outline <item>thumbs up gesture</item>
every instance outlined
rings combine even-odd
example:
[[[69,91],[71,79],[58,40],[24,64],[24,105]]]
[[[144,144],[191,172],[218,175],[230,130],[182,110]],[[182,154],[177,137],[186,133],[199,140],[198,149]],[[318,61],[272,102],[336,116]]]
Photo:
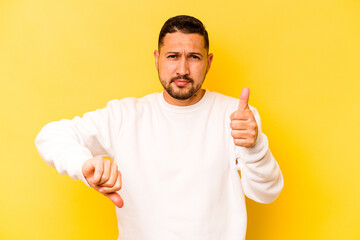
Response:
[[[240,97],[239,105],[237,110],[231,114],[230,118],[231,118],[230,126],[232,130],[231,131],[231,136],[233,137],[235,145],[249,148],[255,145],[257,137],[257,133],[258,129],[256,121],[254,116],[248,105],[250,90],[245,86],[242,90]]]

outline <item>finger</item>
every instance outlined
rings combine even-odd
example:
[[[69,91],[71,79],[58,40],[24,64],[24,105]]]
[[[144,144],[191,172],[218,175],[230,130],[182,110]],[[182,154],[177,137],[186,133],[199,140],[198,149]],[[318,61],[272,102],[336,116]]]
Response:
[[[104,160],[103,167],[104,165],[103,174],[102,173],[101,178],[98,185],[101,185],[109,180],[111,171],[111,162],[108,160]]]
[[[248,109],[248,103],[249,99],[250,91],[248,87],[244,87],[241,92],[240,97],[238,108],[238,110],[242,111],[246,109],[247,107]]]
[[[99,190],[99,192],[104,193],[102,194],[109,193],[119,191],[121,188],[122,187],[121,176],[120,172],[117,172],[120,174],[118,174],[116,182],[110,187],[101,187]]]
[[[237,110],[231,114],[230,119],[231,120],[248,120],[254,118],[252,111],[248,108],[244,108],[246,109],[242,111],[241,110]]]
[[[110,172],[110,176],[108,180],[105,182],[99,185],[99,186],[104,187],[113,187],[118,177],[119,172],[116,164],[115,163],[111,163],[110,168],[111,168]]]
[[[257,124],[255,119],[251,118],[246,120],[238,119],[232,120],[230,121],[230,125],[231,129],[236,130],[245,130],[243,129],[252,130],[256,130],[257,128]]]
[[[118,193],[114,192],[112,193],[105,194],[106,198],[107,197],[119,208],[123,207],[124,203],[123,200]]]
[[[252,140],[250,139],[255,139],[256,135],[256,131],[254,130],[232,130],[231,132],[231,136],[235,139],[247,139]]]
[[[251,139],[241,139],[235,138],[233,139],[236,146],[244,147],[249,148],[255,145],[255,141],[257,140]]]
[[[247,130],[249,127],[249,123],[247,121],[237,120],[233,120],[230,122],[230,126],[232,130]]]
[[[104,168],[104,159],[102,158],[98,158],[100,159],[96,159],[94,165],[95,163],[95,170],[93,180],[94,184],[98,185],[100,181],[103,174]]]

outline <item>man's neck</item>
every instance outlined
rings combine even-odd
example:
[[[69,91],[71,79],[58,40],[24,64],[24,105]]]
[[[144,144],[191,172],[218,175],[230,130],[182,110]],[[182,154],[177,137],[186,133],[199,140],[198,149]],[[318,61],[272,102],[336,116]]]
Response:
[[[199,91],[193,95],[193,96],[188,99],[183,100],[172,98],[164,89],[163,94],[163,96],[166,102],[169,104],[177,106],[189,106],[195,104],[201,100],[205,93],[205,89],[199,89]]]

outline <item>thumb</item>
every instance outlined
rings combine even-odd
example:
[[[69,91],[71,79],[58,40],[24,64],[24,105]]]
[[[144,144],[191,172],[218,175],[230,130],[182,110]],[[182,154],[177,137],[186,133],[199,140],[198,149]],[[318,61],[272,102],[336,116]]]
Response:
[[[123,200],[118,193],[114,192],[105,194],[103,194],[107,197],[119,208],[123,207],[124,203]]]
[[[249,98],[250,92],[250,91],[248,87],[244,87],[241,92],[240,96],[239,107],[238,105],[238,110],[242,111],[249,108],[248,105]]]

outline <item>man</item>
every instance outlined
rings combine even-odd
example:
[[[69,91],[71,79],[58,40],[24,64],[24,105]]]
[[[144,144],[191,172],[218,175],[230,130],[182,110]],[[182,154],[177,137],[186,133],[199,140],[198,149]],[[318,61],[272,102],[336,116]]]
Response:
[[[240,96],[240,100],[202,89],[202,84],[211,65],[213,55],[208,53],[209,47],[208,35],[203,25],[198,19],[188,16],[176,16],[168,20],[162,28],[159,37],[158,50],[154,51],[155,62],[160,81],[164,89],[163,93],[154,93],[139,99],[131,98],[110,101],[106,108],[87,113],[82,118],[76,117],[72,120],[63,120],[46,125],[37,136],[36,145],[43,159],[62,174],[68,174],[75,179],[81,179],[85,183],[111,199],[116,206],[120,239],[140,240],[205,239],[244,239],[246,231],[246,212],[244,195],[256,201],[264,203],[272,202],[282,190],[283,180],[281,172],[268,147],[267,137],[261,131],[260,117],[255,108],[248,105],[249,89],[245,87]],[[109,156],[113,161],[106,160],[103,156]]]

